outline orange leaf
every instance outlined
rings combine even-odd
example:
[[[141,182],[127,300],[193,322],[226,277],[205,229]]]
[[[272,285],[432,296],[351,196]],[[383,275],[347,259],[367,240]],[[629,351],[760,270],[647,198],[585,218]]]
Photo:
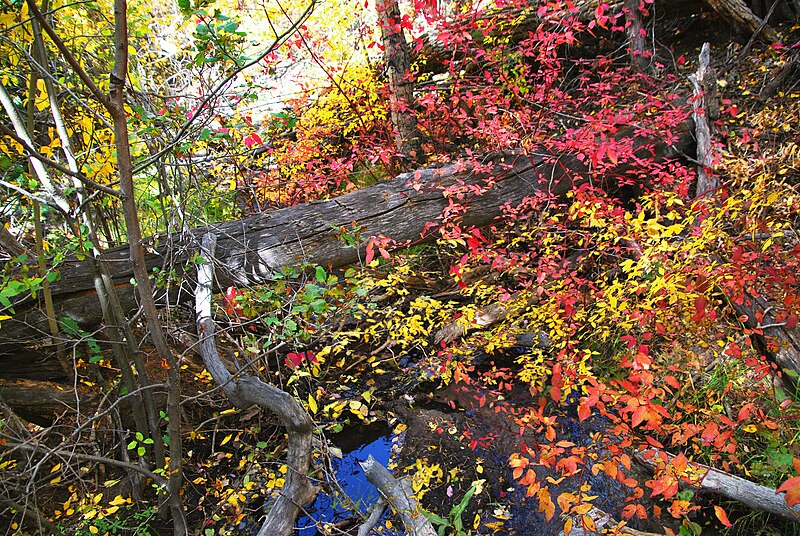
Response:
[[[714,506],[715,514],[722,524],[727,527],[732,527],[732,525],[728,519],[728,517],[724,509],[718,506]]]
[[[688,460],[683,453],[680,453],[672,459],[672,464],[675,470],[678,474],[682,474],[686,469],[688,465]]]
[[[598,532],[594,521],[591,517],[587,515],[582,515],[582,523],[583,527],[591,533]]]
[[[788,506],[792,507],[800,503],[800,476],[790,478],[783,483],[777,490],[779,492],[786,492],[786,496],[785,499]]]
[[[579,421],[582,422],[591,416],[591,408],[585,403],[578,405],[578,413]]]

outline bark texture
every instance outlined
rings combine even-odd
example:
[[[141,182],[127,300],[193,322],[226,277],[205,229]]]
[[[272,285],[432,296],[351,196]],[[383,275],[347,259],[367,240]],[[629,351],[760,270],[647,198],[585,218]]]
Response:
[[[760,31],[759,38],[768,43],[780,41],[778,35],[771,27],[764,25],[762,20],[757,17],[747,6],[743,0],[705,0],[706,4],[741,32],[749,36]]]
[[[517,206],[526,196],[544,192],[561,199],[574,185],[588,180],[589,174],[585,165],[572,155],[558,155],[543,152],[528,154],[507,153],[489,156],[480,164],[456,164],[438,168],[420,169],[330,200],[313,202],[197,229],[183,236],[143,241],[147,272],[175,270],[170,289],[155,289],[157,299],[163,305],[192,301],[194,280],[193,269],[188,268],[201,236],[212,231],[218,238],[215,290],[263,284],[283,267],[310,263],[334,268],[358,263],[365,249],[348,246],[340,237],[357,223],[362,238],[383,234],[402,244],[421,242],[424,224],[441,220],[443,210],[456,203],[469,204],[461,219],[465,224],[481,227],[489,224],[502,214],[503,205]],[[103,322],[89,263],[72,258],[60,266],[60,279],[51,285],[57,317],[70,316],[89,333]],[[0,345],[0,377],[7,377],[6,363],[24,348],[36,356],[36,347],[52,343],[46,316],[40,309],[38,301],[27,297],[15,304],[16,316],[2,322],[3,341]],[[139,309],[136,287],[131,284],[132,271],[128,246],[106,251],[100,260],[106,264],[123,308],[128,313]],[[676,133],[674,145],[654,144],[642,139],[638,157],[658,160],[690,150],[692,143],[691,124],[687,123]],[[56,368],[48,368],[48,374],[58,375]],[[475,195],[476,187],[483,192]]]
[[[402,520],[407,533],[411,536],[435,536],[436,532],[431,524],[422,514],[410,486],[406,482],[396,480],[388,470],[379,463],[370,455],[366,461],[359,463],[368,481],[374,485]]]
[[[713,168],[712,131],[710,120],[716,119],[719,115],[719,107],[716,101],[716,76],[713,68],[710,63],[710,43],[705,43],[701,49],[697,72],[689,77],[694,87],[693,113],[697,142],[698,177],[697,182],[696,195],[700,196],[716,189],[719,184],[719,178],[715,176]]]
[[[294,522],[303,505],[312,501],[317,492],[307,476],[311,462],[313,422],[300,404],[288,393],[255,377],[243,375],[234,377],[226,368],[217,351],[215,340],[215,324],[211,314],[212,281],[214,277],[214,256],[216,237],[210,233],[203,238],[201,253],[206,262],[198,266],[198,279],[196,291],[196,308],[197,328],[200,339],[200,350],[206,368],[231,402],[238,407],[246,407],[256,404],[277,415],[287,430],[288,436],[287,470],[284,486],[271,508],[257,536],[290,536],[293,532]]]
[[[697,476],[689,482],[683,481],[683,486],[691,486],[703,491],[711,492],[742,503],[752,509],[772,513],[796,521],[800,518],[800,506],[789,507],[786,503],[785,495],[777,493],[775,489],[766,487],[705,465],[689,462],[688,467],[690,473]],[[649,449],[636,453],[636,459],[648,466],[655,467],[660,464],[667,463],[673,456],[667,452],[656,449]]]
[[[640,0],[625,0],[624,5],[626,24],[626,31],[632,66],[639,71],[644,71],[649,66],[649,60],[646,54],[646,34],[640,9]]]
[[[747,327],[761,333],[753,336],[775,363],[784,371],[789,371],[788,375],[784,374],[783,379],[796,390],[800,373],[800,329],[796,326],[790,329],[786,327],[785,322],[777,322],[772,312],[774,309],[767,300],[761,297],[753,297],[746,292],[741,304],[731,300],[731,305]]]
[[[386,65],[389,80],[390,108],[396,148],[399,153],[413,162],[421,164],[426,160],[421,145],[421,140],[414,108],[414,86],[410,76],[411,54],[401,23],[401,15],[397,0],[381,0],[377,5]]]

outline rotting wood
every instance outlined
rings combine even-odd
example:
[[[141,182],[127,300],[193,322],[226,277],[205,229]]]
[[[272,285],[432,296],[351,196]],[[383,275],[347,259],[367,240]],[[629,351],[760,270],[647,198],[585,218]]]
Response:
[[[410,536],[435,536],[436,533],[431,523],[422,514],[415,498],[407,482],[395,479],[388,470],[379,463],[370,455],[366,461],[359,463],[368,481],[378,489],[391,507],[401,518],[407,532]]]
[[[690,481],[682,480],[682,484],[686,486],[692,486],[702,491],[708,491],[739,502],[754,510],[769,512],[797,522],[800,518],[800,505],[789,507],[786,503],[784,494],[780,494],[773,488],[769,488],[705,465],[689,462],[688,469],[692,473],[693,477]],[[668,463],[674,456],[662,450],[656,449],[647,449],[636,453],[636,459],[649,467],[657,467],[661,464]]]
[[[175,285],[168,292],[158,291],[160,302],[174,304],[192,300],[193,269],[189,266],[199,238],[210,231],[218,237],[219,264],[215,284],[217,290],[232,286],[244,287],[267,282],[283,267],[310,263],[334,268],[357,263],[363,256],[364,247],[354,248],[340,239],[343,233],[354,232],[354,225],[362,238],[382,234],[395,240],[400,246],[423,241],[422,233],[426,223],[441,220],[443,210],[455,201],[453,195],[445,196],[444,190],[460,181],[465,185],[463,191],[492,182],[481,195],[466,194],[463,203],[469,205],[461,217],[465,223],[478,227],[490,224],[501,214],[504,204],[517,205],[527,196],[545,192],[560,200],[574,186],[588,179],[589,172],[585,164],[572,155],[557,155],[543,151],[529,154],[506,153],[487,156],[479,167],[472,164],[457,164],[436,168],[425,168],[325,201],[312,202],[197,229],[169,240],[151,239],[146,242],[146,265],[148,270],[174,271]],[[73,318],[86,332],[95,329],[103,321],[91,273],[85,261],[70,259],[59,268],[60,278],[51,285],[57,316]],[[36,300],[25,298],[16,303],[14,318],[2,322],[3,343],[0,347],[0,363],[19,349],[6,350],[2,346],[20,342],[29,347],[49,338],[47,319]],[[120,247],[105,252],[101,259],[108,267],[122,306],[129,312],[139,309],[135,288],[130,282],[132,276],[128,248]],[[663,159],[690,150],[692,125],[689,120],[675,132],[673,145],[638,139],[637,158]]]
[[[318,492],[307,477],[311,462],[313,423],[307,413],[293,397],[284,391],[255,377],[244,375],[234,376],[228,371],[218,353],[215,340],[216,327],[212,315],[211,302],[214,273],[216,236],[208,232],[202,239],[201,254],[205,262],[197,265],[197,285],[195,293],[195,301],[197,329],[200,339],[200,350],[206,368],[233,405],[241,407],[258,405],[277,415],[286,429],[288,434],[287,471],[284,484],[259,531],[257,536],[290,536],[293,532],[294,522],[303,505],[310,503]]]
[[[743,0],[704,0],[707,5],[741,32],[750,35],[754,34],[760,30],[759,37],[762,41],[770,43],[779,41],[779,37],[773,28],[767,25],[764,25],[762,20],[757,17],[747,6]]]
[[[19,417],[40,426],[51,426],[60,414],[75,412],[79,399],[81,405],[85,410],[96,406],[95,398],[84,393],[77,394],[70,388],[68,389],[58,383],[46,381],[34,381],[22,379],[10,380],[0,379],[0,395]]]

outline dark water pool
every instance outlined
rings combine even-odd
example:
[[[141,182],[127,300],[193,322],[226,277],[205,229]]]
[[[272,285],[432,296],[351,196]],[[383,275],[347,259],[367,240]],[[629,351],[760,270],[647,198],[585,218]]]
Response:
[[[344,453],[341,459],[332,458],[332,469],[341,490],[331,494],[321,493],[313,504],[308,509],[308,515],[298,518],[297,527],[301,536],[317,536],[317,524],[326,523],[335,523],[353,518],[354,514],[351,509],[354,505],[363,513],[367,513],[372,505],[377,501],[379,495],[374,486],[368,482],[359,465],[359,461],[364,461],[371,455],[384,466],[388,465],[394,445],[398,440],[397,436],[389,434],[379,437],[350,451]],[[366,440],[369,436],[360,436]]]

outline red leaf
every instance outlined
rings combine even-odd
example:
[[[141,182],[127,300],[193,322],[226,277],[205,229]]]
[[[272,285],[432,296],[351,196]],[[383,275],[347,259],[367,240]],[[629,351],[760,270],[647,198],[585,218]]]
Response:
[[[579,404],[578,411],[579,421],[581,422],[585,420],[591,416],[591,409],[587,403]]]
[[[286,355],[285,364],[290,368],[294,368],[298,367],[301,363],[304,357],[304,353],[295,353],[291,352]]]
[[[703,296],[698,296],[695,300],[694,307],[695,305],[695,314],[691,320],[696,323],[699,323],[705,315],[705,310],[707,303],[707,299]]]
[[[796,314],[789,314],[786,320],[786,328],[789,329],[793,329],[798,323],[798,315]]]

